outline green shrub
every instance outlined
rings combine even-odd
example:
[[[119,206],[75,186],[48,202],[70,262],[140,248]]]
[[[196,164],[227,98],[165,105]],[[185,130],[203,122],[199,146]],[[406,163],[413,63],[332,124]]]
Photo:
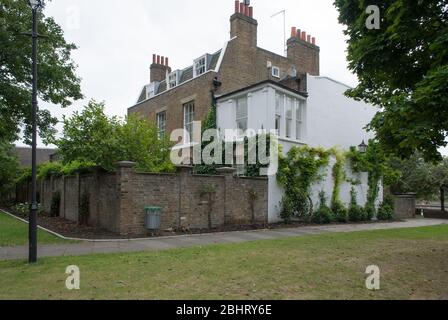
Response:
[[[366,205],[364,212],[365,211],[364,221],[371,221],[377,214],[376,209],[374,205]]]
[[[348,211],[345,207],[343,203],[339,201],[337,201],[332,205],[332,209],[331,207],[335,220],[335,221],[343,223],[347,222],[348,218]]]
[[[52,176],[57,176],[61,175],[63,166],[58,162],[46,162],[48,163],[44,163],[39,166],[37,176],[39,179],[43,179],[48,178]]]
[[[62,171],[63,175],[68,176],[73,175],[76,173],[88,173],[91,169],[91,168],[96,166],[95,163],[87,161],[83,161],[75,160],[64,165],[62,169]]]
[[[13,212],[19,215],[26,217],[30,216],[29,215],[30,208],[30,204],[26,202],[27,203],[18,203],[12,206],[11,208]],[[40,215],[44,214],[44,212],[42,207],[39,203],[38,206],[38,214]]]
[[[60,212],[61,194],[60,192],[54,192],[52,195],[50,211],[50,216],[53,217],[58,217]]]
[[[364,209],[365,208],[363,208],[357,204],[357,194],[356,190],[352,186],[351,193],[351,200],[348,212],[348,215],[349,221],[354,222],[365,221],[366,219],[366,213]]]
[[[354,205],[356,206],[351,206],[348,211],[349,221],[356,222],[365,221],[366,219],[366,213],[364,208],[358,205]]]
[[[312,217],[312,221],[313,223],[322,224],[326,224],[331,223],[334,219],[332,211],[327,205],[327,201],[324,190],[323,192],[322,190],[319,195],[320,201],[320,206],[318,210],[314,213]]]
[[[386,202],[383,202],[380,206],[378,210],[377,218],[380,220],[385,221],[392,220],[393,218],[394,213],[394,209]]]

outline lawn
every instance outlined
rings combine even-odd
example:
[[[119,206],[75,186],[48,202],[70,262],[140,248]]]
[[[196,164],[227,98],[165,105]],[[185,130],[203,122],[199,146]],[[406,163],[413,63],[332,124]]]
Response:
[[[0,299],[448,299],[448,225],[432,227],[323,235],[262,241],[239,244],[220,245],[144,253],[97,255],[40,259],[39,265],[29,266],[23,261],[0,261]],[[373,292],[365,288],[365,267],[375,264],[381,268],[381,290]],[[65,289],[65,270],[68,265],[78,265],[81,273],[81,289],[76,292]]]
[[[26,245],[28,242],[28,225],[7,215],[0,211],[0,247],[15,246]],[[38,240],[40,244],[52,244],[61,243],[65,241],[51,234],[41,230],[38,230]]]

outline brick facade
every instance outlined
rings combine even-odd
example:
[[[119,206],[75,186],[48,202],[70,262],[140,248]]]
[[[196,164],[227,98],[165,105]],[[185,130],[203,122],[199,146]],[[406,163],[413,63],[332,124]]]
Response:
[[[42,206],[46,212],[50,212],[51,198],[56,191],[61,193],[60,216],[72,221],[79,221],[79,206],[83,194],[89,194],[89,225],[118,233],[123,236],[148,236],[144,223],[146,206],[158,206],[162,208],[162,229],[209,229],[209,213],[212,229],[228,225],[238,225],[263,224],[267,223],[268,207],[268,180],[264,178],[246,178],[234,177],[234,168],[222,169],[220,176],[208,176],[192,175],[192,167],[179,167],[176,174],[167,174],[139,173],[134,170],[134,163],[123,162],[118,165],[116,173],[108,173],[98,170],[90,174],[67,177],[55,177],[42,181],[38,185]],[[17,189],[16,201],[24,201],[28,195],[26,186]]]
[[[166,128],[168,135],[175,129],[183,128],[183,103],[190,101],[195,101],[195,122],[204,120],[213,101],[212,93],[216,96],[223,95],[269,79],[279,82],[301,92],[306,92],[305,73],[319,76],[319,47],[314,44],[295,35],[288,40],[288,52],[287,57],[282,56],[258,47],[257,42],[257,36],[258,22],[249,15],[237,12],[230,17],[231,39],[221,52],[222,63],[218,66],[219,70],[213,69],[174,88],[163,92],[148,100],[143,101],[128,109],[129,114],[137,113],[155,123],[157,113],[166,111]],[[269,62],[280,69],[280,78],[273,77],[271,69],[267,67]],[[287,75],[291,73],[294,68],[298,73],[293,82]],[[216,77],[223,85],[214,88],[213,82]]]

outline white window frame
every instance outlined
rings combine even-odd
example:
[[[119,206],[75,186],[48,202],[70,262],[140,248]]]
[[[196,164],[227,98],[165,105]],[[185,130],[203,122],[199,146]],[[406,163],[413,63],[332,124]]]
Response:
[[[166,111],[162,111],[156,114],[156,120],[158,131],[158,135],[159,139],[163,138],[166,134],[166,124],[167,118]]]
[[[280,78],[280,69],[281,68],[274,66],[272,68],[272,76],[276,78]]]
[[[283,119],[284,119],[283,115],[284,111],[284,105],[285,95],[282,93],[276,91],[275,94],[275,128],[279,137],[282,136]],[[278,122],[278,126],[277,128],[277,124]],[[276,104],[280,103],[279,104],[279,105]]]
[[[194,101],[191,101],[184,104],[183,104],[184,124],[184,128],[189,134],[189,139],[186,138],[188,137],[184,137],[184,142],[187,143],[191,143],[193,140],[193,131],[194,113],[195,105]]]
[[[304,137],[304,128],[305,118],[304,120],[305,114],[305,102],[300,100],[297,100],[295,104],[296,105],[295,110],[296,108],[295,113],[296,120],[295,118],[296,126],[296,134],[295,138],[299,141],[303,141]]]
[[[235,99],[235,119],[236,129],[240,129],[238,125],[240,122],[245,121],[245,128],[242,133],[242,135],[240,131],[238,136],[244,136],[248,128],[248,109],[249,111],[248,104],[248,95],[244,95],[239,97]],[[239,118],[238,111],[240,103],[243,99],[245,102],[245,116],[243,113],[243,116]]]
[[[167,85],[168,89],[170,89],[176,87],[179,83],[179,71],[177,70],[175,71],[170,73],[167,77]]]
[[[293,139],[294,127],[294,110],[295,112],[294,105],[294,101],[295,99],[287,95],[286,95],[284,99],[285,121],[285,137],[289,139]],[[288,111],[290,111],[290,116],[288,116]]]
[[[207,55],[205,55],[195,60],[194,59],[193,69],[194,77],[197,77],[201,75],[206,73],[207,69]]]

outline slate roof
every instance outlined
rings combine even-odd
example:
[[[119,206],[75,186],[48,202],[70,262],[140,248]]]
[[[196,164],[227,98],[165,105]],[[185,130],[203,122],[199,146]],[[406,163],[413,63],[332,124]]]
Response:
[[[180,80],[178,86],[192,79],[193,79],[193,66],[190,66],[182,70],[178,70],[180,71]],[[215,69],[219,60],[222,50],[220,50],[215,53],[211,55],[210,56],[210,62],[207,71]],[[168,89],[167,88],[166,80],[165,80],[161,82],[160,83],[155,93],[156,95],[164,92]],[[147,96],[146,90],[146,86],[145,85],[141,92],[139,98],[137,102],[138,103],[145,101]]]

